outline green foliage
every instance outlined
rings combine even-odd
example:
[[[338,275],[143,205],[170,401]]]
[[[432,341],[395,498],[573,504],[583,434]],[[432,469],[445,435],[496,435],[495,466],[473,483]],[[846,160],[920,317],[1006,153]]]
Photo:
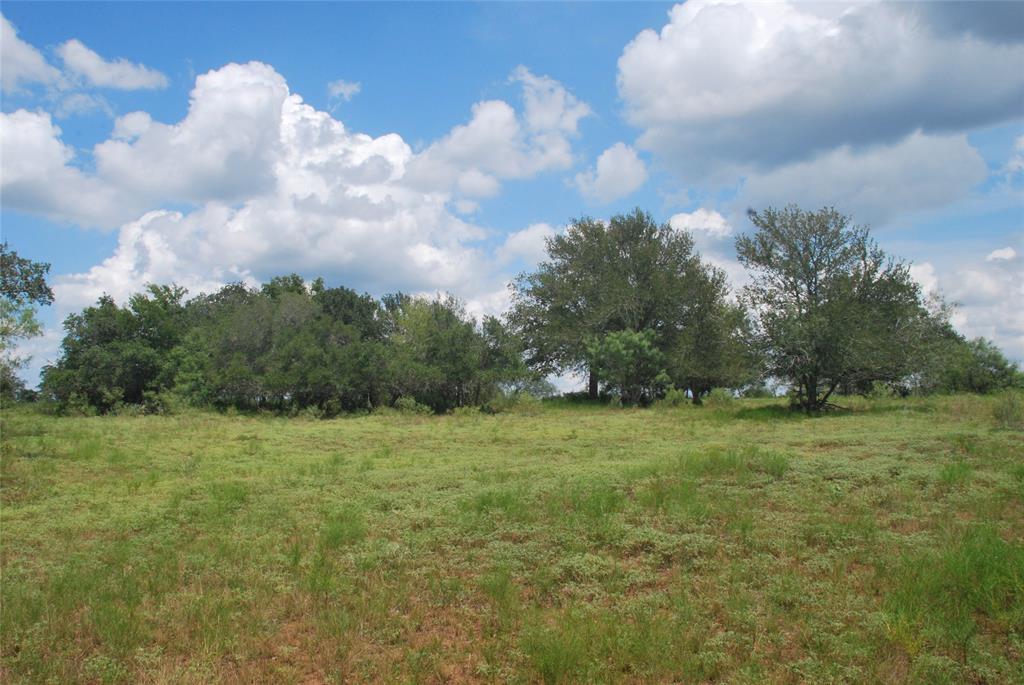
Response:
[[[936,325],[933,314],[926,309],[907,265],[893,261],[870,239],[868,228],[851,225],[851,219],[828,207],[811,213],[790,205],[782,210],[771,208],[749,215],[758,232],[737,238],[736,245],[739,261],[753,273],[751,283],[744,288],[743,299],[757,315],[759,345],[768,352],[768,374],[791,383],[797,403],[808,412],[823,409],[837,387],[870,387],[874,381],[898,382],[923,368],[922,359]]]
[[[100,411],[108,411],[120,404],[144,404],[149,393],[160,392],[173,386],[176,369],[174,350],[181,341],[185,326],[185,309],[181,301],[186,291],[180,287],[149,285],[146,293],[133,295],[125,307],[118,307],[110,296],[102,295],[97,304],[67,318],[64,323],[66,335],[62,344],[62,354],[57,363],[44,369],[43,389],[64,405],[72,404],[74,398],[81,398]]]
[[[534,387],[540,380],[524,366],[518,341],[500,321],[488,316],[479,327],[454,298],[416,299],[399,294],[378,301],[345,288],[326,288],[320,279],[309,286],[295,274],[273,279],[257,291],[237,283],[184,303],[183,288],[150,285],[145,293],[132,296],[124,307],[104,295],[95,305],[67,318],[60,360],[44,371],[44,391],[67,411],[84,402],[100,412],[126,412],[125,405],[139,406],[135,413],[161,413],[170,406],[163,399],[172,389],[178,406],[182,400],[198,406],[330,417],[344,411],[365,411],[406,397],[439,413],[458,406],[483,404],[505,386]]]
[[[659,401],[659,405],[667,407],[677,407],[684,406],[689,400],[686,390],[677,388],[668,388],[665,392],[663,397]]]
[[[513,306],[509,320],[522,337],[530,365],[541,372],[569,370],[590,371],[590,397],[596,400],[599,379],[588,346],[614,332],[652,332],[658,349],[663,351],[687,344],[680,340],[680,332],[699,326],[703,307],[717,306],[724,293],[725,275],[700,261],[690,234],[657,224],[651,215],[638,209],[628,214],[615,215],[607,222],[585,217],[571,222],[565,233],[551,238],[547,244],[547,258],[534,273],[521,275],[513,285]]]
[[[936,362],[920,382],[927,390],[943,392],[972,392],[986,394],[1010,388],[1024,388],[1024,374],[991,342],[983,338],[965,340],[957,334],[949,333],[944,339],[942,345],[933,352]]]
[[[399,412],[404,414],[415,415],[429,415],[433,413],[433,409],[429,406],[420,403],[411,397],[400,397],[393,403],[393,408]]]
[[[734,399],[732,392],[724,388],[714,388],[709,393],[704,402],[709,408],[724,408],[733,405]]]
[[[1003,429],[1024,430],[1024,392],[1016,391],[1006,391],[997,397],[992,408],[992,413],[996,426]]]
[[[24,391],[24,385],[16,372],[29,362],[29,358],[15,355],[13,349],[19,341],[40,335],[41,328],[35,315],[35,305],[50,305],[53,301],[53,293],[44,279],[51,265],[21,258],[4,241],[0,246],[0,402],[16,397]]]
[[[979,619],[1004,621],[1015,631],[1024,631],[1024,548],[1019,544],[1005,541],[991,525],[970,527],[936,551],[914,552],[905,554],[893,570],[896,581],[894,590],[886,596],[885,604],[892,621],[890,630],[895,639],[916,650],[925,645],[953,646],[963,654],[972,638],[979,632]]]
[[[590,341],[587,346],[587,353],[591,367],[606,384],[607,388],[621,397],[625,404],[649,404],[670,381],[664,370],[664,356],[655,344],[656,333],[649,329],[641,332],[626,330],[612,332],[599,339]]]

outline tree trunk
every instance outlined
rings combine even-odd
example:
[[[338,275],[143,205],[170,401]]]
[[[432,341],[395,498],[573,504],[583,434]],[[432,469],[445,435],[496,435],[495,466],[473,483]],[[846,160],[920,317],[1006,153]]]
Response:
[[[808,414],[818,409],[818,390],[817,377],[808,377],[806,382],[807,400],[805,407]]]
[[[588,389],[588,396],[590,400],[598,400],[598,379],[595,372],[591,369],[589,372]]]

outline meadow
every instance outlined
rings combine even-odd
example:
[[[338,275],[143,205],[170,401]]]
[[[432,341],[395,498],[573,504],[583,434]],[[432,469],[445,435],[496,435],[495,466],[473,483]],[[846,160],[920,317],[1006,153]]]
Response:
[[[444,416],[375,415],[324,420],[186,412],[168,416],[59,418],[10,407],[2,415],[0,680],[6,683],[681,682],[1024,683],[1024,432],[993,419],[997,398],[955,396],[903,400],[842,400],[849,410],[813,418],[790,412],[777,400],[742,400],[717,406],[627,409],[550,402],[492,416],[466,410]]]

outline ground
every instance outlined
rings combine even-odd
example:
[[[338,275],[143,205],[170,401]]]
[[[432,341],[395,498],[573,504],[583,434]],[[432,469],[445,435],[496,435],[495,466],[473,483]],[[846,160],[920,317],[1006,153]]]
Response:
[[[742,401],[717,407],[633,410],[552,404],[494,416],[471,412],[439,417],[388,415],[322,420],[188,412],[172,416],[67,418],[7,407],[2,416],[2,622],[0,680],[7,683],[680,682],[1024,682],[1024,432],[997,425],[990,397],[848,401],[851,410],[815,418],[791,413],[776,401]]]

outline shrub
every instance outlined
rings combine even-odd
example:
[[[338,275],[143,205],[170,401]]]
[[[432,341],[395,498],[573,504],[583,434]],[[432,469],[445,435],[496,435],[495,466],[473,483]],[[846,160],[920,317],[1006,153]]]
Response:
[[[734,401],[732,392],[724,388],[714,388],[704,400],[704,402],[708,407],[715,408],[724,408],[732,405]]]
[[[689,399],[685,390],[683,389],[670,388],[666,392],[664,397],[658,401],[658,406],[671,407],[678,407],[687,405],[689,403]]]
[[[997,398],[991,411],[997,427],[1002,428],[1020,430],[1024,429],[1024,398],[1021,393],[1010,391],[1004,393]]]
[[[527,393],[521,392],[500,394],[481,407],[481,411],[491,414],[506,413],[512,413],[528,415],[534,415],[542,409],[542,400]]]
[[[419,403],[414,399],[410,397],[399,397],[394,404],[394,409],[404,414],[419,415],[429,415],[434,412],[429,406]]]

